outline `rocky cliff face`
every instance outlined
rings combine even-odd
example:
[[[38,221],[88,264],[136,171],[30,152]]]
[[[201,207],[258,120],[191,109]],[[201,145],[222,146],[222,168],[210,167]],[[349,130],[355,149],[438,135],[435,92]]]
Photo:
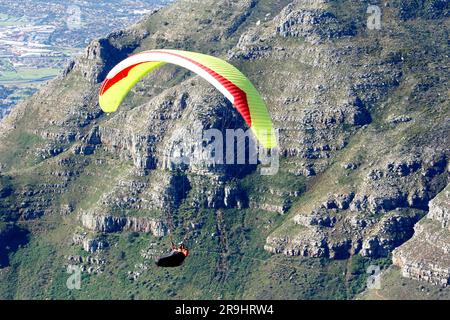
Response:
[[[430,201],[430,208],[429,212],[424,220],[414,226],[414,237],[401,246],[395,249],[393,253],[393,263],[401,269],[403,276],[424,281],[445,287],[450,284],[450,231],[448,224],[450,213],[450,188],[447,187],[437,195],[434,199]]]
[[[68,235],[63,242],[83,247],[86,251],[109,255],[122,243],[115,238],[130,232],[138,232],[156,239],[177,231],[198,245],[213,238],[220,254],[216,268],[217,278],[233,277],[229,246],[235,245],[247,255],[262,247],[276,259],[283,253],[289,261],[303,261],[301,257],[319,257],[340,260],[360,255],[368,259],[389,257],[394,250],[394,262],[402,267],[405,275],[441,284],[445,282],[447,261],[425,263],[443,252],[450,242],[444,235],[435,241],[428,260],[409,249],[416,240],[425,246],[433,228],[442,233],[448,226],[448,213],[436,197],[448,183],[449,161],[448,83],[446,29],[448,25],[448,5],[445,1],[427,0],[414,5],[402,0],[382,2],[381,28],[373,31],[367,27],[369,1],[253,1],[180,1],[153,14],[128,30],[114,32],[90,44],[83,55],[68,65],[63,74],[20,105],[0,123],[0,209],[1,219],[10,223],[58,221]],[[100,83],[113,65],[130,54],[153,48],[178,48],[209,53],[226,58],[245,73],[263,95],[280,135],[280,171],[275,177],[260,177],[255,166],[229,166],[193,162],[188,165],[168,165],[167,158],[198,127],[210,129],[244,128],[244,122],[227,100],[203,80],[173,66],[165,66],[136,85],[117,113],[106,115],[101,112],[97,99]],[[108,256],[112,265],[127,254]],[[224,210],[228,225],[214,212]],[[416,223],[426,214],[433,223]],[[38,237],[43,235],[41,228],[32,228]],[[265,290],[258,293],[250,297],[263,297]],[[276,262],[268,274],[277,272]],[[249,228],[247,214],[255,225]],[[247,276],[255,276],[250,269]]]
[[[412,236],[414,224],[423,216],[428,208],[428,203],[447,183],[448,150],[444,145],[448,135],[448,125],[444,124],[446,116],[442,115],[442,130],[423,132],[412,144],[405,126],[412,121],[423,121],[411,116],[411,106],[418,100],[416,84],[406,89],[413,77],[402,47],[387,52],[384,45],[376,55],[366,54],[388,38],[392,44],[401,38],[398,32],[407,25],[385,22],[381,34],[367,32],[357,28],[358,21],[337,17],[330,9],[340,5],[318,1],[309,7],[300,1],[289,5],[273,20],[275,32],[246,38],[256,43],[266,42],[278,34],[286,38],[304,38],[307,42],[301,45],[302,50],[289,54],[289,50],[282,50],[283,56],[316,66],[316,72],[322,69],[327,72],[326,86],[319,83],[307,93],[314,92],[315,99],[305,100],[306,93],[293,100],[297,108],[289,113],[290,117],[299,114],[296,125],[284,135],[283,148],[296,139],[286,139],[297,131],[302,143],[284,152],[307,160],[315,173],[324,172],[316,178],[321,186],[313,201],[305,201],[292,211],[293,218],[267,239],[265,248],[272,252],[283,252],[290,255],[342,257],[357,253],[373,257],[386,256],[396,247]],[[309,118],[313,139],[307,139],[309,131],[300,129],[305,118],[298,111],[306,109],[313,114],[323,112],[330,100],[330,87],[340,87],[347,95],[345,108],[335,104],[319,118]],[[335,158],[337,152],[342,166],[328,166],[324,171],[318,164],[322,164],[320,158]],[[393,18],[398,14],[396,6],[400,4],[400,12],[405,9],[406,3],[390,3],[383,11]],[[423,138],[429,134],[439,140],[437,149],[429,150],[429,142]],[[347,137],[348,131],[332,130],[344,126],[356,126],[354,132]],[[351,79],[346,79],[346,74],[337,72],[340,67],[352,69]],[[441,5],[433,4],[437,16],[446,13]],[[250,57],[251,50],[247,39],[243,56]],[[310,85],[319,78],[315,78],[299,82],[301,86]],[[388,96],[398,96],[404,102],[394,103]],[[355,37],[360,40],[363,33],[368,42],[355,42]],[[321,101],[319,97],[322,92],[326,92],[327,101]],[[275,118],[283,114],[283,110],[277,110]],[[408,54],[415,55],[421,50],[413,50]],[[408,116],[401,115],[409,109]],[[394,136],[407,140],[398,141]],[[329,145],[341,141],[340,145]],[[323,145],[317,145],[317,138]],[[328,72],[335,67],[336,72]],[[310,105],[313,100],[318,105]],[[288,237],[287,229],[292,231]],[[264,56],[268,56],[266,47]],[[286,127],[285,121],[280,127]],[[300,151],[301,146],[307,150]]]
[[[104,233],[124,231],[145,232],[151,232],[154,236],[159,237],[166,235],[166,231],[163,222],[145,218],[127,217],[119,217],[95,215],[87,213],[81,215],[80,218],[82,226],[90,230]]]

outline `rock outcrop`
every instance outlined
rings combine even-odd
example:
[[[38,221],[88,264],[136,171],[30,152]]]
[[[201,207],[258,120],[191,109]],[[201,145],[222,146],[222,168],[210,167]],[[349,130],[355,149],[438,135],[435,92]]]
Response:
[[[448,186],[430,202],[430,209],[428,215],[419,223],[414,228],[415,232],[413,238],[393,251],[393,263],[401,268],[403,276],[427,282],[445,287],[450,284],[450,229],[448,223],[448,218],[450,214],[450,187]]]
[[[276,33],[284,37],[304,37],[308,41],[314,44],[325,40],[343,37],[344,36],[354,36],[356,33],[356,27],[350,23],[339,21],[337,17],[331,12],[321,9],[294,9],[292,5],[288,5],[277,18],[277,22]]]
[[[92,231],[109,233],[114,232],[126,231],[143,232],[149,232],[158,238],[167,234],[167,228],[162,221],[144,217],[118,217],[101,215],[97,215],[89,213],[85,213],[80,216],[80,220],[83,226],[84,227]]]
[[[99,236],[92,236],[85,232],[74,233],[72,240],[74,245],[81,245],[82,248],[87,252],[92,253],[106,249],[108,246],[108,244],[106,240]]]

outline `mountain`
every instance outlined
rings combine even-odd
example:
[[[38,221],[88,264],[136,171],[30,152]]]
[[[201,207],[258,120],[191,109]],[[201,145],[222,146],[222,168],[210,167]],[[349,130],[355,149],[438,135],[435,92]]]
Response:
[[[0,0],[0,75],[0,119],[7,115],[14,106],[21,100],[33,94],[41,84],[55,77],[64,67],[68,60],[82,50],[91,40],[109,33],[113,30],[129,25],[155,9],[168,4],[168,1],[158,0],[130,1],[115,0],[107,1],[78,1],[60,0],[56,1],[36,0],[19,3],[12,0]]]
[[[179,1],[148,16],[129,29],[114,32],[90,43],[82,56],[71,62],[60,76],[14,109],[0,124],[0,190],[1,242],[0,297],[10,299],[107,299],[184,299],[188,298],[261,299],[450,298],[447,259],[431,259],[449,249],[448,211],[449,135],[448,72],[448,1],[435,0],[385,0],[375,10],[369,1],[344,0],[224,1]],[[201,52],[224,58],[244,72],[264,97],[280,137],[280,169],[275,176],[260,175],[259,166],[191,165],[168,169],[164,164],[164,153],[179,144],[199,123],[205,128],[243,128],[246,124],[223,96],[202,79],[174,66],[163,66],[137,84],[116,114],[103,114],[98,105],[98,93],[103,79],[114,65],[132,53],[155,48],[173,48]],[[169,228],[176,240],[186,239],[192,253],[183,266],[174,270],[156,269],[151,259],[169,247]],[[72,265],[82,266],[81,290],[69,290],[66,285]],[[366,283],[375,267],[382,271],[380,289],[366,289]],[[380,25],[371,23],[378,11],[381,15]],[[437,232],[438,241],[427,235]],[[412,250],[418,242],[423,250]]]

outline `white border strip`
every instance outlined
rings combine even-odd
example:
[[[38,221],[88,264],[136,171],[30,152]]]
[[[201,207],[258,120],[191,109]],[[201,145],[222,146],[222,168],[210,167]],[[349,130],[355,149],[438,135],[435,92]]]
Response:
[[[228,99],[234,104],[234,98],[232,94],[213,76],[205,70],[201,68],[187,59],[183,57],[176,55],[170,53],[149,51],[147,51],[131,56],[122,61],[113,68],[108,74],[106,78],[110,79],[117,75],[120,71],[126,68],[139,63],[148,62],[160,62],[158,61],[174,64],[180,66],[189,70],[197,74],[213,85],[216,88]]]

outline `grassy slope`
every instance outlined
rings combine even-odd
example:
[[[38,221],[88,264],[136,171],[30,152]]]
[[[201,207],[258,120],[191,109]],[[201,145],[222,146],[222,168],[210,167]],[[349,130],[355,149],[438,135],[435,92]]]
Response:
[[[88,255],[76,246],[70,246],[70,238],[73,231],[73,220],[63,218],[34,222],[32,227],[33,233],[30,243],[10,257],[10,267],[1,270],[0,299],[42,299],[46,298],[61,299],[178,299],[192,298],[197,299],[219,298],[230,299],[240,298],[249,299],[340,299],[351,298],[363,289],[366,275],[364,261],[335,261],[277,256],[271,256],[260,248],[268,231],[266,222],[276,223],[279,216],[265,212],[253,210],[226,210],[224,213],[228,231],[227,236],[230,245],[224,262],[220,258],[221,254],[218,250],[217,237],[210,236],[216,231],[213,212],[209,214],[210,218],[195,239],[196,244],[188,242],[192,248],[192,254],[181,268],[167,270],[155,268],[151,260],[145,260],[139,252],[148,248],[150,243],[157,243],[156,248],[163,250],[167,247],[167,239],[155,239],[149,235],[129,233],[113,234],[107,236],[108,242],[113,245],[99,256],[109,260],[104,273],[99,275],[90,275],[83,273],[81,290],[70,290],[65,286],[68,275],[65,268],[67,261],[65,256],[77,254]],[[127,272],[137,270],[134,266],[143,262],[149,266],[136,281],[128,279]]]
[[[435,299],[444,300],[450,300],[450,293],[448,289],[415,280],[402,277],[400,269],[396,267],[392,266],[381,274],[381,289],[368,289],[356,297],[357,299],[368,300],[437,300]]]

